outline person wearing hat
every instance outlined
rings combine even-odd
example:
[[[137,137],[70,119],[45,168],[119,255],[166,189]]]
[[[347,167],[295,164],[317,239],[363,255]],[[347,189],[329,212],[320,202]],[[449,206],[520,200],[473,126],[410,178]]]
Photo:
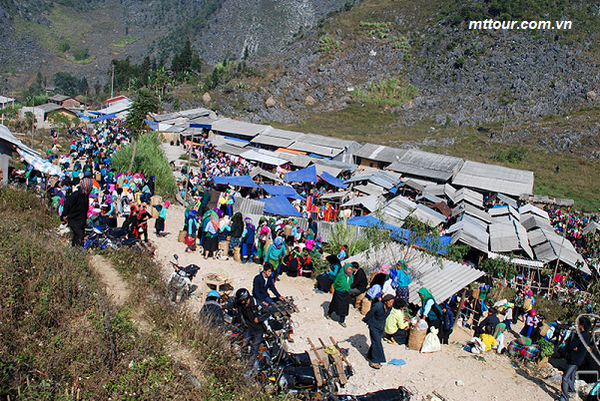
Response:
[[[344,264],[343,270],[338,273],[333,283],[334,293],[328,309],[326,317],[329,319],[334,311],[339,317],[339,323],[342,327],[346,327],[345,319],[349,312],[350,294],[349,292],[353,281],[353,267],[351,263]]]
[[[78,190],[73,193],[65,200],[61,217],[62,217],[62,221],[68,225],[72,232],[72,246],[83,247],[84,232],[87,220],[87,214],[89,207],[89,195],[92,189],[92,182],[90,178],[85,178],[80,181]]]
[[[438,337],[440,337],[440,332],[441,330],[443,313],[442,310],[435,300],[433,296],[429,290],[423,287],[418,291],[419,296],[421,299],[422,305],[418,311],[416,317],[417,315],[418,320],[425,319],[430,327],[433,326],[438,330]]]
[[[220,327],[224,325],[224,316],[222,308],[220,302],[221,297],[218,291],[212,290],[208,292],[206,300],[200,311],[200,318],[208,323],[210,327],[215,328]]]
[[[381,364],[386,362],[382,341],[386,320],[394,303],[394,296],[390,294],[386,294],[380,302],[379,298],[373,301],[374,303],[369,311],[363,319],[369,328],[369,332],[371,341],[371,345],[366,356],[369,360],[369,366],[374,369],[381,369]]]

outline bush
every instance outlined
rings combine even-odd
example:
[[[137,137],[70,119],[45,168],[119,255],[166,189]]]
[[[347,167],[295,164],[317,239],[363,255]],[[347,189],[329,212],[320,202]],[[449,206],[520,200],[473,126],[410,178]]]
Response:
[[[168,160],[164,155],[160,145],[158,134],[151,132],[141,136],[138,141],[136,153],[133,166],[133,171],[142,173],[147,177],[154,175],[156,178],[156,193],[164,197],[174,197],[177,189]],[[116,171],[126,170],[129,166],[133,149],[133,145],[123,147],[118,153],[113,156],[112,163]]]

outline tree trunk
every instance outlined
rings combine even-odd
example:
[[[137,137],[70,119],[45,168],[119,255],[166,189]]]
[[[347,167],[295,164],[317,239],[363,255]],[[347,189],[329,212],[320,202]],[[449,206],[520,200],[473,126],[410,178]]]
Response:
[[[133,149],[131,158],[129,166],[128,171],[132,171],[133,166],[137,148],[137,137],[134,141],[133,145]]]

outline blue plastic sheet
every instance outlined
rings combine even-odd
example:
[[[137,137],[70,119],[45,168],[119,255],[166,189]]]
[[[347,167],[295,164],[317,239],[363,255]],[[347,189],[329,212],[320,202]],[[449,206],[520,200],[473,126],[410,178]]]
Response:
[[[347,224],[365,227],[374,227],[391,230],[391,237],[395,240],[402,243],[414,245],[415,247],[434,252],[443,255],[447,254],[447,248],[451,241],[452,236],[428,237],[417,237],[409,230],[383,222],[371,215],[361,216],[347,220]]]
[[[290,186],[264,184],[260,186],[270,195],[275,196],[283,196],[294,199],[305,200],[305,198],[298,194],[294,188]]]
[[[339,188],[346,188],[349,186],[344,181],[337,178],[333,176],[327,172],[323,172],[320,176],[323,180],[332,185]]]
[[[266,213],[283,216],[287,216],[302,217],[302,214],[293,206],[291,204],[285,196],[275,196],[277,197],[266,198],[257,200],[264,202],[265,206],[263,211]]]
[[[259,186],[255,183],[249,175],[245,175],[243,176],[214,176],[213,181],[215,185],[228,185],[246,187],[250,187],[254,188]]]
[[[318,179],[316,170],[316,166],[313,165],[306,168],[300,170],[289,172],[285,174],[284,181],[289,182],[304,182],[317,183]]]

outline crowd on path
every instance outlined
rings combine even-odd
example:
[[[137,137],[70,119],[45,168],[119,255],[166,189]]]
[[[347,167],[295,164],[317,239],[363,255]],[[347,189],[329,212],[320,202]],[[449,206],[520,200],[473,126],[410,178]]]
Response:
[[[73,232],[73,246],[83,246],[84,231],[87,226],[98,226],[110,229],[117,229],[119,217],[123,222],[121,226],[129,238],[136,238],[148,242],[148,223],[153,213],[150,207],[156,208],[155,230],[158,236],[163,232],[169,201],[162,204],[150,206],[155,192],[154,177],[146,177],[142,174],[129,171],[115,171],[111,164],[112,157],[121,147],[129,144],[129,133],[122,122],[113,120],[94,130],[83,128],[70,132],[76,139],[72,140],[67,151],[62,154],[54,141],[53,148],[47,151],[47,160],[59,164],[65,173],[63,177],[50,179],[46,188],[47,198],[51,205]]]

